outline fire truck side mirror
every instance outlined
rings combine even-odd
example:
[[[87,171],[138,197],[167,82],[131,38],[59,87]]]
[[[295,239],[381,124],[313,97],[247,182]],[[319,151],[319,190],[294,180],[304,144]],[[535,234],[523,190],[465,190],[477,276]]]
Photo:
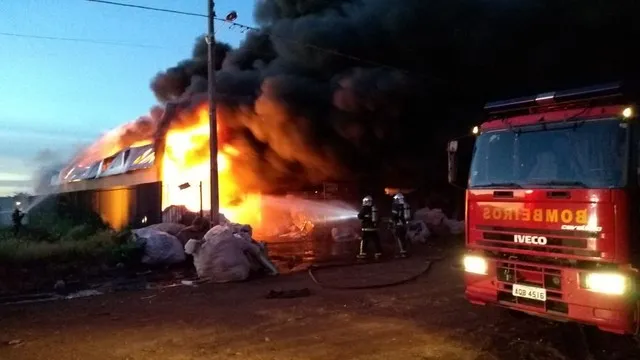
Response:
[[[448,182],[453,185],[456,185],[457,173],[457,163],[456,158],[458,146],[458,140],[453,140],[449,141],[447,150],[448,156]]]

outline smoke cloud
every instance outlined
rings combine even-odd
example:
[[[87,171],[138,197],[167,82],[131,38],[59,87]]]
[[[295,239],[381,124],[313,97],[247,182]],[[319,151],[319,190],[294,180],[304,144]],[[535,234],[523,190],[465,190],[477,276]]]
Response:
[[[218,112],[226,140],[241,150],[243,159],[235,169],[247,190],[274,191],[329,180],[354,179],[406,186],[407,182],[423,184],[445,168],[444,144],[448,138],[464,134],[479,119],[482,103],[490,98],[518,96],[528,92],[621,78],[632,66],[632,56],[623,41],[638,33],[631,15],[639,12],[634,1],[607,2],[587,0],[576,2],[542,1],[406,0],[399,4],[386,0],[264,0],[257,3],[254,15],[261,31],[249,33],[238,49],[219,43],[216,49]],[[161,103],[194,98],[207,89],[207,53],[204,38],[198,38],[191,57],[156,75],[150,86]],[[442,176],[430,183],[444,183],[446,176]]]
[[[32,185],[36,194],[43,194],[50,191],[50,183],[53,176],[58,174],[59,170],[64,166],[66,160],[62,154],[50,149],[39,150],[33,160],[33,164],[35,167],[32,177],[33,181]]]

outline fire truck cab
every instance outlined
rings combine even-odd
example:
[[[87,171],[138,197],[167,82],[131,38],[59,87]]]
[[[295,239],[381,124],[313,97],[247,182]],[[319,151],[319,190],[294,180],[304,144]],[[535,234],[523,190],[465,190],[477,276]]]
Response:
[[[618,333],[637,333],[640,325],[638,286],[638,265],[640,258],[640,133],[636,117],[636,108],[620,82],[606,85],[543,94],[487,104],[488,120],[473,130],[475,141],[468,178],[462,179],[466,188],[466,253],[463,259],[466,297],[471,303],[481,305],[493,304],[534,315],[562,321],[573,321],[596,326],[603,330]],[[449,182],[457,184],[457,165],[458,139],[448,143]]]

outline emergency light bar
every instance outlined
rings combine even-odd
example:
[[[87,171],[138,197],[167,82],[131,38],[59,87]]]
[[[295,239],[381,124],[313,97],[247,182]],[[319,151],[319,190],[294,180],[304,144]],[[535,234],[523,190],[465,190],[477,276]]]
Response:
[[[486,103],[484,110],[492,114],[526,109],[563,103],[583,101],[590,101],[614,97],[622,95],[622,82],[615,82],[613,83],[605,84],[555,92],[551,92],[530,96],[516,98],[514,99]]]

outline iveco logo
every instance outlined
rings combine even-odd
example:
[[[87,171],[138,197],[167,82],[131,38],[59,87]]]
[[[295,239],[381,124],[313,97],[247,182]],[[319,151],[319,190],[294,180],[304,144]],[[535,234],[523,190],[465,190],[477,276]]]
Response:
[[[514,242],[519,243],[531,244],[542,245],[546,245],[547,243],[547,238],[543,236],[518,235],[514,235]]]

